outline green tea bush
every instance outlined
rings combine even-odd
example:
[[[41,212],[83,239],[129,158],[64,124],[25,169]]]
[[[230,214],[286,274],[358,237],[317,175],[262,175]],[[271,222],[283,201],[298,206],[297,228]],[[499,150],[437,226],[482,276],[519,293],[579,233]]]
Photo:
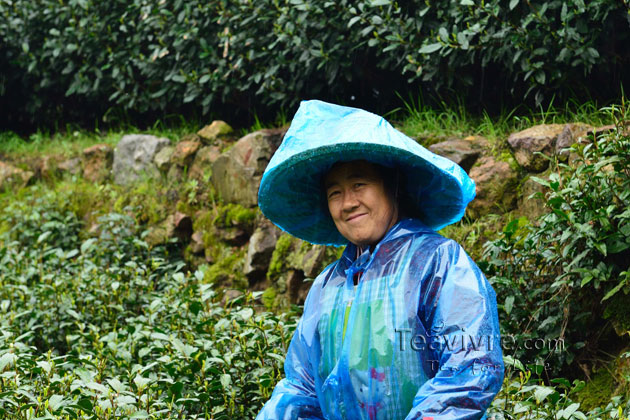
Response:
[[[246,110],[295,105],[300,98],[318,97],[351,103],[352,97],[372,108],[391,109],[392,90],[409,91],[408,82],[424,82],[428,90],[456,87],[460,95],[491,94],[504,101],[516,95],[515,105],[522,102],[521,94],[540,101],[545,94],[575,94],[580,85],[592,92],[610,91],[615,96],[629,59],[628,5],[618,0],[576,1],[462,0],[452,2],[372,0],[330,2],[294,0],[226,1],[142,0],[103,2],[92,0],[1,0],[0,5],[0,90],[6,122],[54,122],[58,117],[92,119],[105,113],[111,118],[116,108],[133,114],[222,110],[223,115],[231,109],[224,105]]]
[[[487,413],[488,419],[494,420],[517,419],[542,419],[557,420],[561,419],[590,420],[612,419],[627,420],[630,413],[630,400],[617,396],[611,397],[604,407],[597,407],[587,411],[577,401],[578,395],[585,387],[584,381],[578,380],[569,381],[563,378],[552,378],[549,384],[545,385],[539,375],[545,366],[535,364],[534,369],[526,369],[520,361],[509,356],[504,357],[506,369],[506,376],[501,390],[489,408]]]
[[[247,293],[231,301],[220,301],[212,284],[204,282],[204,268],[189,274],[184,272],[184,262],[170,256],[164,247],[149,248],[142,238],[143,233],[128,215],[113,213],[103,215],[99,220],[99,233],[96,238],[70,232],[77,225],[76,216],[64,208],[63,201],[45,194],[19,203],[11,203],[0,211],[0,222],[10,224],[11,228],[0,235],[0,417],[9,419],[60,418],[113,419],[124,418],[195,418],[216,419],[253,418],[281,376],[282,363],[297,317],[291,313],[279,315],[255,311],[259,296]],[[69,220],[68,225],[52,221]]]
[[[72,212],[67,193],[52,194],[32,187],[30,194],[22,194],[19,201],[5,197],[0,212],[0,321],[0,417],[4,419],[253,419],[282,377],[282,362],[298,320],[296,314],[263,312],[259,293],[246,293],[232,300],[219,300],[220,291],[207,281],[206,268],[202,267],[193,273],[185,272],[185,265],[163,246],[149,247],[143,240],[145,233],[129,214],[109,213],[100,216],[98,233],[85,233],[81,220]],[[507,373],[503,388],[488,411],[489,419],[559,419],[574,420],[627,419],[630,409],[627,398],[615,397],[605,406],[587,412],[574,397],[584,386],[584,382],[556,378],[544,384],[540,376],[543,366],[535,365],[527,369],[517,359],[506,356]]]
[[[630,330],[630,314],[627,303],[630,285],[630,139],[620,121],[616,130],[585,143],[577,144],[571,148],[570,163],[554,163],[555,169],[547,179],[537,179],[546,189],[545,197],[549,212],[533,223],[523,218],[512,221],[505,228],[501,238],[486,244],[486,261],[483,266],[497,291],[502,322],[503,334],[513,334],[519,344],[527,339],[564,340],[564,345],[557,349],[541,345],[539,349],[514,348],[516,357],[527,359],[544,358],[555,372],[573,361],[577,354],[582,361],[594,359],[599,349],[611,353],[628,344],[627,335]]]

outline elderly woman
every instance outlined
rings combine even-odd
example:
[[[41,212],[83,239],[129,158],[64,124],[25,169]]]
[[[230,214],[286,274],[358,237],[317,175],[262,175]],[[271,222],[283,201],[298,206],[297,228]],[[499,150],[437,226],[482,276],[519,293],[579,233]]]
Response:
[[[285,363],[286,378],[279,382],[257,419],[480,419],[502,385],[503,367],[495,293],[479,269],[458,244],[437,234],[436,230],[459,220],[475,193],[474,183],[459,166],[430,152],[395,129],[381,117],[362,110],[314,101],[303,101],[281,145],[264,172],[259,192],[259,205],[264,215],[286,232],[315,244],[346,245],[341,258],[324,269],[313,283],[305,303],[304,312],[290,344]]]

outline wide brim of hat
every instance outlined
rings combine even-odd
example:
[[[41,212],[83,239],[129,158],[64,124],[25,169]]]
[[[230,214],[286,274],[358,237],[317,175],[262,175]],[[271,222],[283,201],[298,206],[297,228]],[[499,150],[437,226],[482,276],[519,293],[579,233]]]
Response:
[[[405,201],[405,206],[415,212],[406,216],[418,218],[435,231],[461,219],[467,205],[475,196],[475,184],[458,165],[421,147],[413,151],[385,144],[350,142],[322,146],[302,151],[291,156],[277,165],[267,169],[261,181],[258,197],[258,205],[265,216],[282,229],[294,236],[314,244],[341,246],[349,242],[337,230],[329,213],[323,189],[323,177],[336,162],[364,160],[399,169],[404,173],[405,184],[401,200]]]

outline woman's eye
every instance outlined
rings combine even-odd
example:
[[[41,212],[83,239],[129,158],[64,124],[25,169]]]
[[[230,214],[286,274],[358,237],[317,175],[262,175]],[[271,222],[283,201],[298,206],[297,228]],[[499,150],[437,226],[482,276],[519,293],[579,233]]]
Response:
[[[339,191],[333,191],[329,193],[328,196],[329,199],[339,194]]]
[[[358,188],[365,185],[364,183],[355,183],[354,186],[356,188]]]

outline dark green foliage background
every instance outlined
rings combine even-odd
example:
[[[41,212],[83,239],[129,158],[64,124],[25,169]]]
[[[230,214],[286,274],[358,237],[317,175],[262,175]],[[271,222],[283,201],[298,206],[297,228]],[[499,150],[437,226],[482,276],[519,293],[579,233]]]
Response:
[[[520,104],[525,96],[531,103],[548,100],[554,95],[572,96],[586,93],[611,98],[617,96],[630,56],[628,4],[619,0],[572,1],[516,0],[399,1],[382,0],[342,1],[263,0],[257,1],[142,0],[101,2],[94,0],[0,0],[0,106],[3,110],[1,124],[13,126],[78,121],[93,122],[105,114],[110,120],[122,113],[134,119],[160,116],[171,112],[204,114],[214,111],[226,117],[253,111],[264,113],[295,105],[300,98],[319,98],[360,105],[376,111],[391,110],[395,91],[402,93],[421,85],[425,93],[444,97],[455,91],[468,102]]]

